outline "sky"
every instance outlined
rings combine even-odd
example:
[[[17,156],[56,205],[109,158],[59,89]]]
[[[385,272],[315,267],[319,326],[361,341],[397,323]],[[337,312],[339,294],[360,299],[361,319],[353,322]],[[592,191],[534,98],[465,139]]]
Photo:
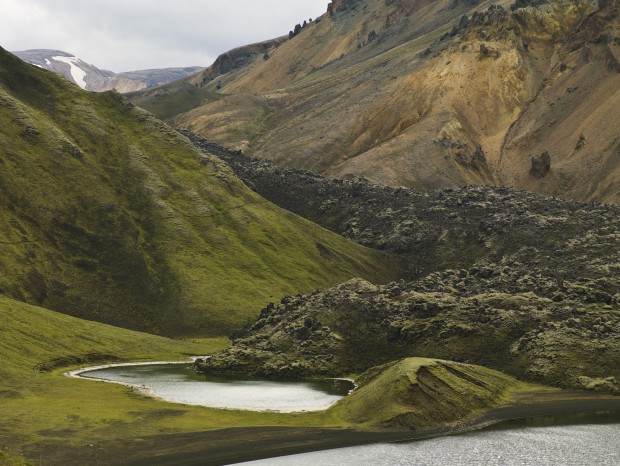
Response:
[[[285,35],[298,23],[320,16],[326,11],[329,0],[59,0],[1,0],[0,25],[0,46],[9,51],[19,51],[31,49],[55,49],[71,53],[98,68],[118,72],[155,68],[192,66],[208,66],[214,62],[218,55],[236,47]]]

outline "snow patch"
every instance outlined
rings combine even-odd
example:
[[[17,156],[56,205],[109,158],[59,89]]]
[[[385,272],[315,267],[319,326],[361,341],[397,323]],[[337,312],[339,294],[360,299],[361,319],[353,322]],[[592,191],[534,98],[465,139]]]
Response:
[[[45,58],[45,63],[49,66],[53,65],[52,64],[49,60],[50,59]]]
[[[76,83],[83,89],[86,89],[86,83],[84,79],[87,73],[82,69],[75,64],[80,61],[77,57],[71,57],[55,56],[51,59],[61,62],[65,63],[70,65],[70,69],[71,75]]]

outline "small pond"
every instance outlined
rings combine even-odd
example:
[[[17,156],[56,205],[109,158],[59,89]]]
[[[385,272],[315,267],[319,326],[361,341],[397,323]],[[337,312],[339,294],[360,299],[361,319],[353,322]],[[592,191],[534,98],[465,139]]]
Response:
[[[156,364],[122,365],[80,372],[80,377],[126,384],[139,387],[153,395],[168,401],[191,405],[199,405],[217,408],[250,410],[257,411],[295,412],[324,410],[347,394],[354,386],[351,381],[339,379],[321,379],[298,381],[274,380],[209,376],[195,373],[187,363],[181,364]]]

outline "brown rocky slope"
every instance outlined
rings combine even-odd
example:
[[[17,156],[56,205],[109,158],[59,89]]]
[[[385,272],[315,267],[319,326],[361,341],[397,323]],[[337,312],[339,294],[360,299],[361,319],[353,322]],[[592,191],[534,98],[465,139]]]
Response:
[[[620,173],[618,132],[620,100],[620,26],[618,0],[575,0],[519,1],[511,7],[508,2],[377,0],[350,0],[331,3],[330,11],[289,40],[269,50],[267,61],[261,55],[242,67],[220,76],[223,86],[218,99],[176,115],[166,114],[175,125],[187,127],[228,146],[243,149],[281,164],[338,177],[354,173],[382,183],[427,189],[478,183],[512,186],[576,199],[619,202]],[[550,156],[550,170],[531,171],[531,158],[548,150]],[[139,105],[156,110],[155,103],[141,100]],[[214,89],[214,81],[205,86]]]

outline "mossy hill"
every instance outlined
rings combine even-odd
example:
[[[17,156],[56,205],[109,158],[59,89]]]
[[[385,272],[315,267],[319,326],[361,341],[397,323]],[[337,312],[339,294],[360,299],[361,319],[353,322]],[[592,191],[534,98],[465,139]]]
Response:
[[[569,202],[512,189],[474,186],[428,192],[370,184],[362,179],[332,180],[305,171],[275,168],[271,163],[254,159],[194,137],[196,144],[222,157],[248,185],[271,200],[363,244],[389,251],[398,256],[411,281],[376,287],[364,281],[352,281],[322,293],[287,298],[264,309],[258,322],[237,335],[233,347],[205,363],[205,370],[250,372],[293,377],[317,373],[335,375],[363,371],[371,366],[405,356],[436,357],[485,365],[523,378],[563,386],[618,391],[619,330],[620,210],[617,206]]]
[[[383,286],[376,286],[361,280],[353,280],[322,293],[285,298],[278,304],[265,307],[258,321],[244,332],[237,334],[230,348],[198,364],[198,369],[208,372],[236,373],[282,377],[299,377],[315,375],[340,376],[349,373],[358,373],[371,367],[400,357],[417,356],[445,359],[482,365],[528,380],[555,386],[599,390],[620,394],[620,371],[617,363],[620,358],[620,290],[617,282],[590,280],[565,280],[546,274],[540,269],[530,269],[514,257],[502,263],[432,274],[417,282],[397,282]]]
[[[195,149],[186,139],[143,110],[138,109],[117,93],[90,94],[55,75],[27,64],[0,49],[0,294],[80,317],[161,334],[223,335],[254,319],[263,303],[286,294],[330,286],[357,275],[378,281],[392,276],[391,265],[384,255],[356,245],[275,206],[246,188],[220,161]]]
[[[478,411],[487,409],[504,401],[507,393],[521,385],[516,379],[483,367],[446,361],[420,358],[408,358],[373,368],[361,375],[357,380],[358,386],[355,391],[338,402],[331,410],[344,419],[355,424],[370,427],[394,428],[405,427],[418,431],[462,420]]]

